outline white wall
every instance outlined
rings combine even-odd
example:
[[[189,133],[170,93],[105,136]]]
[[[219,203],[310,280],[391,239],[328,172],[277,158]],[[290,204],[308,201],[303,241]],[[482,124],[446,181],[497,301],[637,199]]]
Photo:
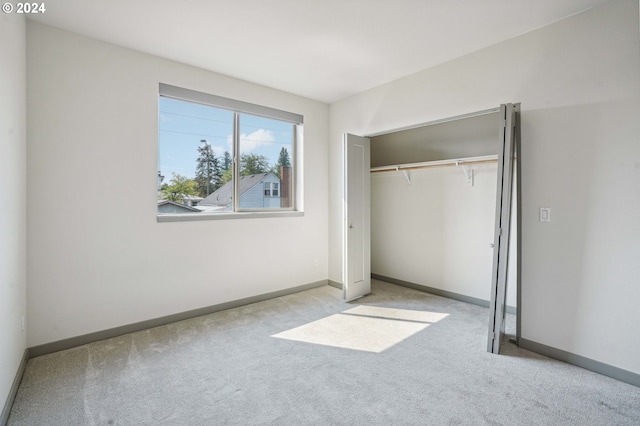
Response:
[[[26,312],[26,121],[26,94],[25,21],[22,17],[3,13],[0,17],[0,192],[2,199],[0,206],[0,407],[4,404],[17,371],[26,347],[26,334],[22,327],[22,319]]]
[[[369,134],[431,120],[491,108],[505,102],[522,102],[522,337],[640,374],[640,339],[635,339],[640,322],[638,278],[640,274],[640,158],[640,47],[638,25],[638,1],[620,0],[608,3],[535,31],[333,104],[330,110],[330,280],[341,281],[341,133]],[[539,207],[552,207],[552,223],[538,222]]]
[[[100,42],[29,21],[27,31],[29,164],[28,169],[28,253],[29,271],[28,308],[29,323],[28,346],[32,346],[145,320],[327,279],[328,113],[327,105],[221,75]],[[159,82],[304,114],[304,217],[161,223],[156,222],[157,150],[157,103]],[[314,269],[315,258],[320,266]]]

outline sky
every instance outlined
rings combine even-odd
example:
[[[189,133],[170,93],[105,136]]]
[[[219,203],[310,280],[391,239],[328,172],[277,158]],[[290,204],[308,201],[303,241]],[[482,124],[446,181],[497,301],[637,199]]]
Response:
[[[176,100],[160,96],[159,103],[159,148],[158,169],[164,177],[164,183],[170,182],[173,172],[189,178],[194,178],[199,146],[203,138],[211,146],[216,156],[222,161],[225,150],[233,155],[232,137],[233,131],[233,112],[231,111],[195,103]],[[253,153],[267,157],[271,165],[276,164],[282,147],[286,147],[292,161],[293,124],[276,120],[240,113],[240,153]]]

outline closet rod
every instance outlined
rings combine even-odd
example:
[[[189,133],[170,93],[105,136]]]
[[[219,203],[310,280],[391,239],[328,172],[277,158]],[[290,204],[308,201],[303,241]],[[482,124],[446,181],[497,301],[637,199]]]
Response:
[[[411,163],[396,165],[373,167],[370,170],[371,173],[396,171],[405,170],[411,170],[434,167],[454,166],[496,162],[498,155],[490,155],[488,156],[470,157],[466,158],[442,160],[416,163]]]

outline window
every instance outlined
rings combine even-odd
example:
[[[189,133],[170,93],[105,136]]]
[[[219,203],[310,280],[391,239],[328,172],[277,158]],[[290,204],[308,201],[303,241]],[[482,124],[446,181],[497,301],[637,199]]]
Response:
[[[275,182],[265,182],[264,185],[264,193],[265,197],[278,197],[279,195],[279,183]]]
[[[222,213],[295,211],[296,177],[299,172],[297,157],[302,131],[302,116],[295,114],[167,85],[160,84],[159,108],[158,175],[158,217],[181,215],[194,219],[211,217]]]

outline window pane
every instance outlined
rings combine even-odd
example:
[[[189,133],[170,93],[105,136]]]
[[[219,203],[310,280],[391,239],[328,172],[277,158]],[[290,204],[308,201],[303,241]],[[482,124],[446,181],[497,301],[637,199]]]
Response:
[[[240,132],[239,139],[240,165],[239,196],[241,209],[258,209],[289,208],[293,207],[292,190],[293,179],[294,137],[295,125],[287,122],[246,114],[239,114]]]
[[[160,97],[159,104],[158,209],[158,214],[169,213],[202,214],[202,212],[232,211],[232,199],[233,191],[232,176],[233,112],[205,105]]]

